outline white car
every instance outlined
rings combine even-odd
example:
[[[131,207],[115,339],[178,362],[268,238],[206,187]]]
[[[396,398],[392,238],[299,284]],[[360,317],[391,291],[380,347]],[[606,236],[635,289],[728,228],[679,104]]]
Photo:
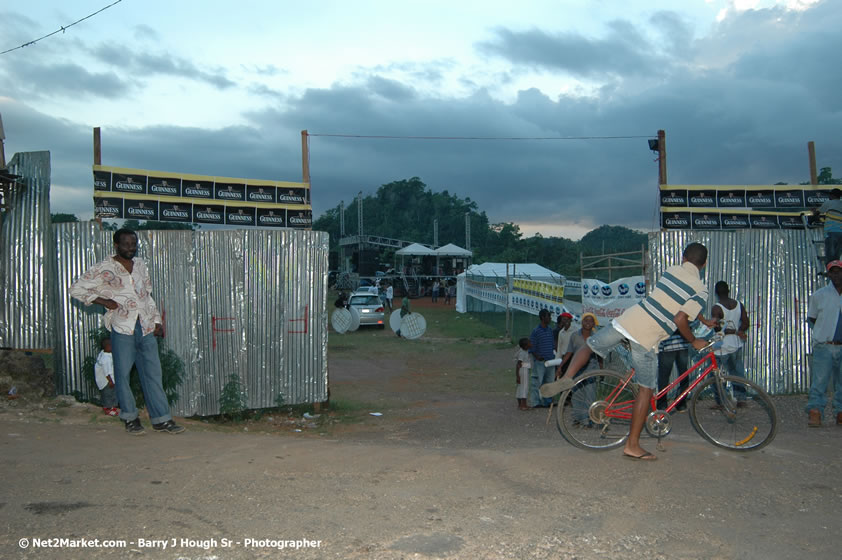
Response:
[[[385,328],[385,316],[383,303],[378,295],[367,290],[363,289],[355,292],[351,295],[348,301],[349,305],[358,311],[360,318],[360,325],[376,325],[381,329]]]

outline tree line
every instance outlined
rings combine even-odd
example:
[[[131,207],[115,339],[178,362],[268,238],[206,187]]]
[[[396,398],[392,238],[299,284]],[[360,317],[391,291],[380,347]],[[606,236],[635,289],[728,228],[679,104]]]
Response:
[[[382,184],[373,195],[363,197],[363,234],[373,235],[427,244],[433,244],[433,220],[438,218],[439,244],[451,242],[464,246],[466,214],[470,220],[471,249],[474,253],[473,262],[536,263],[566,276],[579,277],[579,254],[592,255],[639,250],[647,244],[647,234],[624,227],[604,225],[588,233],[579,242],[562,237],[544,237],[539,234],[525,239],[517,224],[510,222],[490,223],[485,211],[479,209],[477,203],[469,198],[462,198],[447,191],[433,192],[417,177]],[[328,231],[332,251],[337,250],[340,236],[340,205],[323,212],[313,225],[313,230]],[[345,208],[345,235],[357,235],[359,231],[357,218],[359,201],[356,199]],[[391,262],[391,254],[383,254],[383,261]]]

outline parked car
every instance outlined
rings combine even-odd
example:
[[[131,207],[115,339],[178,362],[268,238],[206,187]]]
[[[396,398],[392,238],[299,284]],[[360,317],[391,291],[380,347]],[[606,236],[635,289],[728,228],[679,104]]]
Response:
[[[385,328],[385,310],[379,296],[366,290],[361,290],[353,293],[349,299],[349,305],[357,310],[360,316],[360,325],[376,325],[381,329]]]

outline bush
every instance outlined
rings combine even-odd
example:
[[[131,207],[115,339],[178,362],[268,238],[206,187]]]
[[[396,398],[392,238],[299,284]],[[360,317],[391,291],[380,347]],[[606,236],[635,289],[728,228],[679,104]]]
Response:
[[[228,381],[224,386],[219,399],[220,414],[225,417],[232,420],[240,420],[244,418],[247,405],[247,399],[244,388],[236,374],[231,374]]]

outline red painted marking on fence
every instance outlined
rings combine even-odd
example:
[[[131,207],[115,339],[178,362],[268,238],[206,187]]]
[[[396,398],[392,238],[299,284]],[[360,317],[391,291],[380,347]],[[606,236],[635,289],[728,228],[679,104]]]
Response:
[[[304,330],[289,330],[288,333],[302,333],[306,334],[308,332],[309,304],[306,304],[304,310],[304,317],[301,319],[289,319],[288,321],[291,323],[304,322]]]
[[[231,317],[218,317],[212,316],[212,322],[211,326],[212,336],[212,346],[215,350],[217,346],[216,337],[216,332],[234,332],[236,329],[225,329],[217,328],[217,321],[233,321],[237,318]]]

